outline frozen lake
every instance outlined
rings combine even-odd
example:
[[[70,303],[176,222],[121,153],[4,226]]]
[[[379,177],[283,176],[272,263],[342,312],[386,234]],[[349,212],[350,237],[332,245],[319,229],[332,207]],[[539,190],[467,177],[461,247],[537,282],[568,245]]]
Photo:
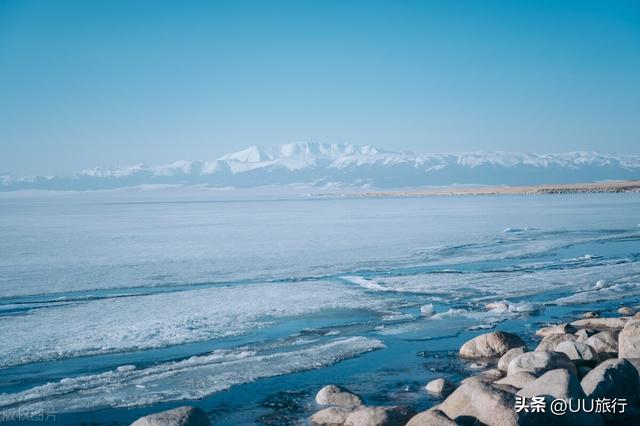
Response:
[[[217,424],[298,424],[313,410],[312,394],[325,383],[342,383],[378,403],[409,403],[421,408],[433,404],[420,388],[434,374],[457,376],[467,367],[451,354],[463,341],[487,328],[522,329],[581,310],[610,308],[640,301],[640,194],[394,198],[262,197],[256,200],[218,195],[189,199],[158,195],[140,201],[134,196],[95,194],[1,196],[0,201],[0,410],[7,416],[25,409],[55,414],[58,421],[72,424],[83,420],[126,423],[146,413],[198,400]],[[486,312],[485,303],[505,300],[510,304],[506,312]],[[437,314],[428,318],[421,315],[420,307],[432,303]]]

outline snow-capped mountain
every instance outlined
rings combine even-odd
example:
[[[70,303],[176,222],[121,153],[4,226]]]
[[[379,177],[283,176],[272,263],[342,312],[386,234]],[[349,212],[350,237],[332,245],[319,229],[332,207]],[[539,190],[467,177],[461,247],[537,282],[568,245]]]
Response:
[[[124,167],[87,169],[72,175],[47,177],[43,176],[25,177],[0,176],[0,191],[28,189],[73,190],[107,189],[149,184],[161,184],[208,185],[214,187],[249,187],[296,184],[314,186],[363,187],[394,188],[461,184],[518,185],[589,182],[605,180],[640,179],[640,155],[614,155],[589,152],[573,152],[557,154],[538,154],[503,152],[485,152],[438,154],[422,154],[387,151],[368,146],[356,146],[348,144],[304,143],[285,144],[273,149],[263,149],[256,146],[225,155],[213,161],[178,161],[167,165],[150,167],[142,164]]]

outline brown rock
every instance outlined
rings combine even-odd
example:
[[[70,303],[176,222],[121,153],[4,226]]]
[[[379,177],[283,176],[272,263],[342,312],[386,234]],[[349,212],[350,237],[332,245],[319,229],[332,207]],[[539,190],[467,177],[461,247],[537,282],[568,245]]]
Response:
[[[628,318],[617,317],[615,318],[593,318],[583,319],[571,322],[571,325],[577,328],[588,328],[597,330],[601,331],[608,330],[621,330],[624,326],[628,319]]]
[[[426,411],[419,413],[410,419],[406,426],[455,426],[458,424],[447,417],[443,412],[436,408],[433,408]]]
[[[384,407],[363,407],[358,409],[349,415],[346,419],[344,426],[403,426],[416,414],[415,410],[408,407],[400,406],[392,406]]]
[[[575,341],[576,339],[573,334],[552,334],[543,338],[539,345],[534,349],[537,351],[554,351],[556,346],[560,343],[566,341]]]
[[[134,422],[133,422],[131,426],[211,426],[211,424],[207,414],[202,410],[200,408],[188,406],[185,406],[161,412],[142,417]]]
[[[459,352],[461,357],[470,358],[493,358],[500,357],[511,349],[518,347],[526,347],[524,341],[518,336],[514,334],[505,332],[498,331],[480,335],[468,341],[461,347]]]
[[[498,426],[519,425],[521,421],[521,415],[514,410],[515,402],[515,395],[486,382],[478,380],[472,380],[463,384],[446,399],[443,403],[439,405],[439,409],[449,418],[453,420],[461,419],[475,418],[483,424],[490,426]]]
[[[309,418],[309,424],[312,426],[342,426],[350,414],[358,408],[356,407],[334,406],[323,409],[317,412]]]

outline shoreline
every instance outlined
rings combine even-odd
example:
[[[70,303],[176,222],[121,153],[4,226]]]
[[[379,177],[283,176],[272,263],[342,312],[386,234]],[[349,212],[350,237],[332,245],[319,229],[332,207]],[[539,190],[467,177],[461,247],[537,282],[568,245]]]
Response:
[[[356,192],[350,193],[312,194],[313,196],[326,197],[384,198],[401,197],[457,196],[484,196],[507,195],[535,195],[568,194],[611,193],[631,193],[640,192],[640,180],[628,180],[603,183],[553,184],[525,186],[476,186],[461,188],[444,187],[420,190],[402,191],[371,191],[360,193]]]
[[[490,426],[583,425],[603,426],[608,425],[637,425],[640,417],[640,305],[632,303],[615,310],[577,312],[561,320],[541,323],[534,330],[517,329],[487,331],[464,341],[456,352],[455,359],[467,366],[466,373],[457,379],[442,371],[421,384],[423,397],[434,401],[429,408],[419,409],[412,403],[381,404],[337,383],[329,383],[315,389],[308,406],[314,410],[298,420],[299,424],[314,426],[449,426],[479,424]],[[207,426],[213,425],[197,403],[153,413],[137,419],[133,426],[170,425],[172,420],[180,419],[184,425]],[[485,305],[487,311],[508,309],[501,301]],[[543,405],[546,409],[542,411],[530,408]],[[556,404],[561,399],[565,404]]]
[[[460,346],[457,356],[462,362],[469,363],[471,371],[460,381],[452,381],[445,375],[435,378],[424,385],[424,392],[439,401],[428,410],[418,411],[409,405],[383,406],[367,406],[360,396],[339,385],[327,384],[316,393],[315,402],[320,409],[307,419],[311,426],[362,425],[449,426],[472,424],[494,426],[545,425],[634,425],[640,423],[640,313],[637,307],[622,306],[616,312],[605,312],[606,316],[597,311],[590,311],[562,322],[548,323],[535,331],[533,342],[526,342],[525,329],[518,333],[496,330],[475,336]],[[497,311],[509,309],[503,302],[486,304],[486,310]]]

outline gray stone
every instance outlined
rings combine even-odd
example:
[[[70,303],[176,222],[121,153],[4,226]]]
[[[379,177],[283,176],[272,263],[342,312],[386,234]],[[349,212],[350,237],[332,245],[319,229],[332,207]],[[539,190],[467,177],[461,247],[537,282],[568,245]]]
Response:
[[[499,360],[497,366],[499,370],[506,372],[509,364],[512,359],[526,351],[524,347],[520,347],[511,349],[504,354]]]
[[[506,385],[511,386],[517,389],[522,389],[531,382],[537,379],[537,376],[525,371],[522,371],[517,373],[507,376],[495,382],[495,384],[502,385]]]
[[[439,397],[445,396],[452,392],[455,388],[454,384],[448,380],[444,378],[439,378],[429,382],[425,387],[426,391],[430,394]]]
[[[640,382],[638,372],[634,366],[629,362],[623,359],[611,359],[602,362],[592,370],[582,379],[581,384],[586,396],[590,398],[626,398],[629,404],[633,404],[638,401]]]
[[[537,330],[535,334],[538,336],[543,337],[553,334],[571,334],[576,333],[577,329],[569,324],[561,324],[544,327]]]
[[[443,412],[436,408],[433,408],[426,411],[419,413],[410,419],[406,426],[455,426],[458,424],[447,417]]]
[[[587,344],[592,347],[602,360],[603,359],[616,356],[618,352],[618,342],[617,333],[613,331],[603,331],[589,337],[585,342]]]
[[[490,369],[480,373],[476,375],[470,376],[462,380],[461,384],[465,383],[471,380],[478,380],[490,383],[492,383],[504,377],[504,373],[496,369]]]
[[[597,317],[595,318],[588,318],[574,321],[569,324],[577,328],[586,328],[593,329],[601,331],[608,330],[621,330],[625,325],[629,318],[618,317],[614,318],[601,318]]]
[[[555,399],[562,399],[566,401],[575,401],[573,406],[577,406],[579,400],[584,400],[585,396],[580,383],[576,376],[563,369],[555,369],[547,372],[536,380],[530,383],[518,392],[518,395],[528,398],[539,397],[544,397],[548,405]],[[550,425],[585,425],[594,426],[603,424],[602,418],[599,414],[580,411],[578,412],[567,412],[561,416],[555,416],[549,412],[541,416],[531,412],[527,419],[533,424]]]
[[[572,341],[564,341],[556,346],[555,351],[564,353],[577,365],[595,365],[598,360],[598,355],[592,347],[584,343]]]
[[[517,425],[521,424],[521,414],[515,411],[515,395],[499,388],[489,383],[479,380],[470,380],[459,387],[444,401],[439,405],[439,409],[449,418],[453,420],[466,420],[470,418],[475,418],[483,424],[490,426]]]
[[[524,341],[518,336],[514,334],[505,332],[498,331],[480,335],[466,342],[460,349],[459,353],[461,357],[470,358],[495,358],[500,357],[511,349],[518,347],[526,347]]]
[[[566,341],[575,341],[576,337],[572,334],[552,334],[543,338],[543,339],[535,349],[537,351],[554,351],[556,346],[560,343]]]
[[[356,407],[334,406],[323,409],[317,412],[309,418],[309,424],[312,426],[343,426],[348,416],[358,408]]]
[[[577,374],[575,366],[568,357],[564,353],[548,351],[535,351],[522,354],[514,358],[510,363],[508,369],[508,376],[521,371],[526,371],[538,376],[549,370],[563,368],[574,374]]]
[[[133,422],[131,426],[211,426],[211,424],[207,414],[200,408],[188,406],[185,406],[161,412],[142,417],[134,422]]]
[[[408,407],[400,406],[388,406],[386,407],[363,407],[358,409],[349,415],[346,419],[344,426],[403,426],[416,414],[415,410]]]
[[[534,396],[549,396],[553,399],[567,399],[584,398],[584,394],[579,381],[576,376],[565,369],[556,369],[548,371],[537,379],[530,383],[519,391],[518,395],[530,398]]]
[[[621,358],[640,358],[640,320],[635,319],[628,322],[622,331],[618,334],[618,356]]]
[[[315,399],[317,404],[324,405],[349,406],[359,406],[363,404],[362,399],[357,395],[351,392],[342,386],[332,385],[326,385],[316,395]]]

